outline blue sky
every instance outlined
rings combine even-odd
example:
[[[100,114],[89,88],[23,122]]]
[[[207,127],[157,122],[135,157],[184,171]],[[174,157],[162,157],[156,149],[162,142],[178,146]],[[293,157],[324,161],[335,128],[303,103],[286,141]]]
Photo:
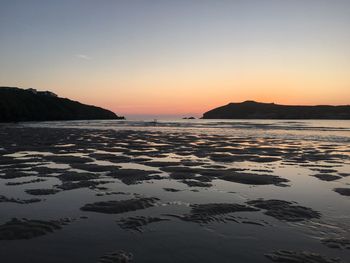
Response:
[[[129,114],[151,113],[178,114],[198,114],[214,106],[234,101],[249,99],[295,104],[349,104],[350,92],[350,48],[350,1],[297,0],[215,1],[198,0],[194,1],[154,1],[150,0],[136,1],[66,1],[0,0],[0,85],[27,87],[52,90],[60,95],[110,108],[118,113]]]

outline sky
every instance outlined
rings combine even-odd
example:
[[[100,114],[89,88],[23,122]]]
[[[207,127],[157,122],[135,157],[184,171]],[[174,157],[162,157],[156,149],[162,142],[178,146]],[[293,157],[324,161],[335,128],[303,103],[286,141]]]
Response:
[[[233,102],[252,100],[285,104],[302,104],[306,105],[323,104],[350,104],[350,1],[345,0],[148,0],[0,0],[0,86],[12,86],[53,91],[60,96],[107,108],[120,115],[133,116],[145,115],[200,116],[207,110]]]

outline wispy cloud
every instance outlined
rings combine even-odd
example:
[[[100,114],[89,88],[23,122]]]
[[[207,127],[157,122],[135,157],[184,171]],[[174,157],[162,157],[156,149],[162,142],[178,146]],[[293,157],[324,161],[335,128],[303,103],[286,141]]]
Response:
[[[84,54],[76,54],[75,57],[81,59],[86,60],[90,60],[93,58],[89,56]]]

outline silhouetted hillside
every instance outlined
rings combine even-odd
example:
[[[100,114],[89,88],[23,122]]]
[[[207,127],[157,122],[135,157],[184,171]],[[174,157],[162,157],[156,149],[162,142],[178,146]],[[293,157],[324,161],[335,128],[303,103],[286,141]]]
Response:
[[[260,103],[252,101],[247,101],[240,103],[230,103],[224,106],[218,107],[203,114],[203,119],[350,119],[350,106],[329,106],[325,105],[315,106],[296,106],[280,105],[272,103]]]
[[[107,119],[119,119],[124,118],[118,116],[112,112],[99,107],[82,104],[81,103],[64,98],[59,98],[56,94],[47,91],[41,92],[34,89],[27,89],[27,90],[9,87],[0,87],[0,122],[36,121],[67,120]]]

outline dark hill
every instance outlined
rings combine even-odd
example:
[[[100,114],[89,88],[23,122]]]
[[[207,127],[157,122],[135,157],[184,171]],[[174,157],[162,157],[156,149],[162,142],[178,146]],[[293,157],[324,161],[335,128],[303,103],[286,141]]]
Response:
[[[350,106],[330,106],[326,105],[312,106],[298,106],[280,105],[272,103],[260,103],[252,101],[247,101],[240,103],[230,103],[224,106],[218,107],[203,114],[203,119],[350,119]]]
[[[118,116],[112,112],[99,107],[82,104],[81,103],[64,98],[57,97],[57,95],[49,91],[42,92],[31,89],[26,90],[17,88],[7,87],[0,87],[0,122],[36,121],[68,120],[114,119],[122,119],[123,117]]]

